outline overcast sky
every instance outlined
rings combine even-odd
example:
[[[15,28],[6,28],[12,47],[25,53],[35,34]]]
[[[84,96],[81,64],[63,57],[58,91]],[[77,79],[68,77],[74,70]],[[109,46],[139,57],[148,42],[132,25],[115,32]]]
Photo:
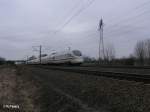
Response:
[[[104,24],[104,37],[105,47],[109,44],[113,44],[116,50],[116,56],[118,57],[127,56],[133,52],[135,45],[137,41],[145,39],[150,38],[150,0],[94,0],[90,6],[89,3],[93,0],[0,0],[0,56],[4,57],[8,59],[23,59],[28,55],[37,54],[37,52],[33,51],[32,46],[42,45],[44,46],[43,51],[44,53],[48,53],[53,50],[60,51],[68,49],[69,46],[72,49],[78,49],[82,51],[84,55],[95,57],[99,56],[98,55],[98,42],[99,38],[98,25],[100,19],[103,18]],[[67,24],[63,27],[63,26],[73,15],[73,19]]]

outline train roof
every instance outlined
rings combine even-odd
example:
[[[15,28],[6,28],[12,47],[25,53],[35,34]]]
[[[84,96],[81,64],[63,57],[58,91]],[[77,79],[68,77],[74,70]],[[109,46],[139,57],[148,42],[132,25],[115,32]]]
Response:
[[[54,55],[59,55],[68,54],[72,54],[76,52],[77,54],[77,52],[81,54],[81,51],[79,50],[65,50],[67,51],[55,52],[54,52],[50,54],[51,56]]]

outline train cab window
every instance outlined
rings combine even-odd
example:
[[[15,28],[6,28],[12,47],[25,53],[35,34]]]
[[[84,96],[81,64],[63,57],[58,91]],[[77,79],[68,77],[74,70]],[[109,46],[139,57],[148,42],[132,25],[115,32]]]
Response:
[[[55,55],[57,53],[53,53],[50,55]]]
[[[76,50],[75,51],[74,49],[73,54],[77,56],[81,56],[82,55],[80,51]]]
[[[45,57],[49,55],[46,54],[42,54],[41,57]]]
[[[71,54],[67,54],[66,56],[71,57],[72,55]]]

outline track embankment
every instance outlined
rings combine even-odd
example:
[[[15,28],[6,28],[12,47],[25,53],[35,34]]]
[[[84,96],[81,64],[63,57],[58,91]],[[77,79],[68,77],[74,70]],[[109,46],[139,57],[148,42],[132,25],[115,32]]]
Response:
[[[150,112],[150,85],[139,82],[123,80],[113,79],[105,77],[101,77],[89,75],[84,75],[80,73],[69,72],[65,71],[45,69],[37,67],[27,66],[20,66],[16,67],[10,66],[1,68],[0,69],[0,101],[1,106],[0,111],[3,112],[7,111],[22,112]],[[17,109],[10,107],[10,105],[16,105],[20,107]],[[9,108],[8,107],[9,104]]]
[[[7,66],[7,65],[0,68],[0,104],[0,112],[41,112],[41,105],[39,101],[39,103],[35,102],[38,101],[39,97],[40,97],[40,93],[39,92],[41,88],[40,89],[40,84],[33,80],[29,77],[23,74],[22,73],[22,69],[18,68],[15,67],[17,66],[10,66],[12,65]]]
[[[94,67],[71,67],[67,66],[69,67],[59,66],[54,66],[40,65],[36,65],[38,66],[34,66],[32,67],[37,67],[47,69],[59,70],[69,72],[80,73],[82,74],[93,75],[101,77],[102,76],[112,78],[123,80],[130,80],[138,82],[150,83],[150,72],[149,70],[149,74],[145,74],[144,72],[142,73],[138,73],[131,71],[124,71],[124,68],[123,71],[113,70],[111,70],[108,68],[104,70],[100,68]]]
[[[150,86],[149,84],[145,84],[141,82],[130,81],[124,80],[113,79],[105,77],[102,76],[102,77],[90,75],[84,75],[80,73],[69,72],[65,71],[46,69],[45,69],[37,67],[30,67],[32,66],[29,67],[33,74],[41,80],[43,80],[46,84],[48,86],[52,85],[53,88],[56,88],[62,91],[66,94],[78,99],[83,103],[81,104],[85,104],[89,107],[91,107],[101,112],[101,111],[118,112],[149,112],[150,110]]]

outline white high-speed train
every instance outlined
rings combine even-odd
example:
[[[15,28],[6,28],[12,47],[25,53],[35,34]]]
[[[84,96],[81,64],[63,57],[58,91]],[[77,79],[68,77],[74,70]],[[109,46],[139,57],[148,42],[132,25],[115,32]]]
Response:
[[[83,63],[83,59],[82,54],[79,50],[68,50],[70,51],[58,52],[54,52],[49,55],[44,54],[42,55],[41,56],[41,64],[67,64],[78,65]],[[33,56],[29,58],[27,62],[29,64],[40,64],[40,59],[36,57]]]

